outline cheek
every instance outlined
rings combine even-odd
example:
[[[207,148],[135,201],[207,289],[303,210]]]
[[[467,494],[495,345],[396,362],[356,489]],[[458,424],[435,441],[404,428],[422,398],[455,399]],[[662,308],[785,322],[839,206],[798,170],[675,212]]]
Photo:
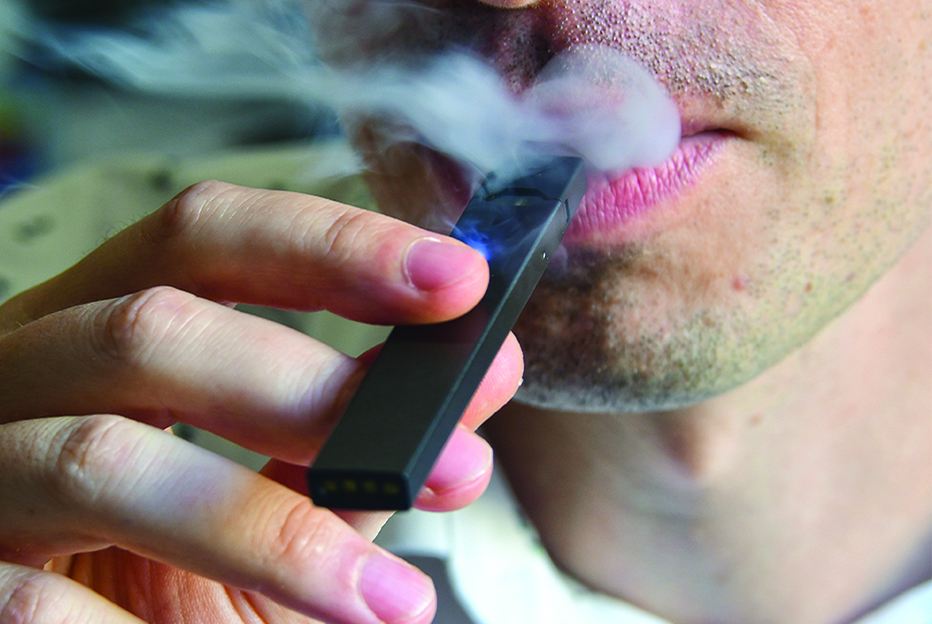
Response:
[[[825,209],[844,230],[852,245],[867,246],[867,253],[886,265],[905,248],[928,219],[932,173],[932,120],[928,113],[932,92],[932,53],[932,18],[919,2],[852,4],[834,11],[807,6],[809,25],[799,33],[817,74],[817,172],[825,183],[821,191]]]
[[[366,167],[365,178],[381,212],[438,233],[448,234],[468,202],[478,182],[452,160],[420,144],[394,141],[390,128],[372,121],[365,121],[354,126],[348,133],[362,156]]]

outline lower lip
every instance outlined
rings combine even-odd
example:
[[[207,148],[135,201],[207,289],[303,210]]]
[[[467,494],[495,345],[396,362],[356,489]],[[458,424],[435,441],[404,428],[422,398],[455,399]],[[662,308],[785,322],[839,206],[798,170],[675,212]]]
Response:
[[[608,234],[612,239],[655,232],[661,225],[659,216],[677,212],[672,200],[681,195],[686,188],[696,183],[703,170],[710,164],[724,143],[734,135],[724,132],[704,132],[683,138],[671,158],[658,167],[633,169],[617,177],[590,177],[588,190],[566,234],[566,242],[598,241]]]

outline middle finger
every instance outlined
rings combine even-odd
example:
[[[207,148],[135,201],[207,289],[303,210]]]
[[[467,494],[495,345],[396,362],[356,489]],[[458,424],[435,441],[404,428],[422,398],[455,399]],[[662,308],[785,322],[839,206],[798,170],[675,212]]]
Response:
[[[68,414],[118,413],[162,427],[179,420],[211,431],[259,453],[297,464],[308,464],[365,371],[362,363],[291,329],[169,287],[158,287],[121,299],[78,306],[44,317],[0,338],[0,396],[5,397],[0,422]],[[506,343],[474,399],[465,422],[474,427],[508,400],[521,382],[521,351],[512,337]]]

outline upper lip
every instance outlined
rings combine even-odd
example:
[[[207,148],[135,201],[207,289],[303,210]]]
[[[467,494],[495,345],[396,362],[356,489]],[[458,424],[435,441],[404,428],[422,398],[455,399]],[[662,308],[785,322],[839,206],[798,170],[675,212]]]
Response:
[[[689,121],[683,120],[681,127],[681,136],[683,139],[704,133],[713,132],[723,132],[740,136],[743,133],[735,129],[723,127],[723,126],[712,124],[702,120],[691,120]]]
[[[734,135],[739,138],[752,139],[756,133],[753,127],[744,123],[740,118],[728,115],[715,103],[709,103],[706,98],[681,96],[674,98],[681,118],[681,136],[685,138],[707,132],[722,132]]]
[[[650,71],[653,77],[665,87],[674,101],[680,114],[683,138],[706,132],[722,131],[741,138],[754,138],[760,133],[751,123],[752,120],[741,114],[745,107],[736,107],[721,98],[724,91],[707,92],[692,85],[683,73],[691,60],[700,64],[695,69],[704,70],[703,60],[700,55],[696,59],[688,59],[685,66],[673,57],[677,46],[663,45],[675,40],[676,35],[658,34],[657,40],[652,36],[645,36],[646,46],[658,46],[657,50],[629,48],[632,40],[640,41],[640,36],[630,34],[627,39],[611,29],[592,27],[588,20],[573,19],[574,13],[567,3],[560,1],[507,12],[508,18],[501,18],[496,21],[499,27],[486,32],[489,37],[485,51],[518,92],[533,83],[537,74],[549,60],[572,47],[589,45],[617,48],[633,58]],[[597,5],[605,8],[607,17],[617,17],[619,23],[624,24],[626,15],[621,14],[630,5],[623,0]],[[740,91],[733,90],[730,93],[736,101],[744,98]],[[681,73],[664,71],[664,67],[679,67]],[[660,10],[652,6],[650,12]],[[632,25],[627,28],[630,31],[636,27]],[[500,10],[490,9],[501,15]]]

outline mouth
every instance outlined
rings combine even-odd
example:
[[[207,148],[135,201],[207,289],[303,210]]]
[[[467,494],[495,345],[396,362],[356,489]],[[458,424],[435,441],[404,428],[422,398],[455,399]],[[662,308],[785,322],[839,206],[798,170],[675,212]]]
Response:
[[[723,150],[726,144],[738,138],[734,132],[721,129],[692,130],[684,126],[683,136],[671,156],[659,166],[648,168],[634,168],[617,175],[594,174],[589,177],[589,188],[577,213],[568,230],[565,240],[568,244],[615,242],[654,234],[674,220],[685,216],[678,208],[677,199],[698,182],[702,174]]]
[[[700,183],[703,173],[712,166],[728,144],[744,137],[743,133],[735,130],[684,123],[682,137],[671,155],[659,166],[632,168],[614,175],[597,172],[588,174],[588,189],[564,237],[564,243],[573,246],[609,245],[654,235],[690,214],[678,201],[692,187]],[[420,145],[409,145],[427,165],[430,177],[438,181],[444,199],[431,201],[414,221],[425,227],[442,229],[454,221],[475,187],[463,167],[445,155]],[[439,224],[427,219],[437,217],[438,210],[443,213]]]

